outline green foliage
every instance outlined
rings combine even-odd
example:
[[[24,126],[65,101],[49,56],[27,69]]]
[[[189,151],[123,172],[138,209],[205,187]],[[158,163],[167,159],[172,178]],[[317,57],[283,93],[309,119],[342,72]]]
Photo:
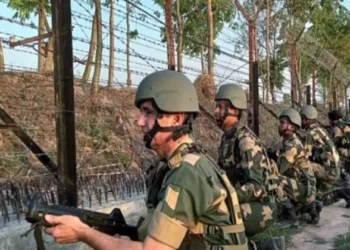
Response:
[[[208,34],[207,11],[207,0],[180,0],[180,14],[184,23],[183,34],[183,52],[194,57],[199,56],[201,52],[201,46],[208,44]],[[235,14],[235,9],[229,6],[226,0],[214,0],[212,2],[212,6],[214,25],[214,39],[219,35],[226,23],[234,27],[236,26],[232,21]],[[176,32],[179,32],[179,28],[177,22],[177,14],[176,1],[174,1],[172,9],[173,11],[173,15],[174,25]],[[166,36],[165,29],[161,27],[161,31],[162,42],[166,43]],[[162,8],[164,8],[164,0],[155,0],[153,1]],[[220,49],[218,45],[214,43],[214,54],[220,54]]]
[[[89,122],[77,123],[77,129],[82,131],[87,135],[91,137],[99,139],[103,141],[108,142],[109,141],[109,137],[106,131],[108,130],[103,127],[103,124],[99,124],[96,119],[91,119],[93,120]]]
[[[349,233],[342,235],[338,235],[334,240],[334,249],[337,250],[350,250],[350,233]]]
[[[129,32],[130,38],[131,39],[137,39],[138,35],[138,30],[136,29],[134,30]]]
[[[291,102],[291,98],[290,94],[286,93],[284,93],[283,96],[283,100],[284,104],[290,104]]]
[[[42,0],[10,0],[8,4],[8,7],[13,9],[17,11],[15,13],[13,17],[14,18],[18,18],[21,20],[26,20],[30,18],[32,14],[37,15],[38,13],[39,5]],[[44,0],[44,5],[46,13],[51,13],[51,8],[50,4],[48,0]]]
[[[285,238],[287,247],[291,247],[292,245],[292,241],[291,243],[292,236],[298,232],[298,230],[294,228],[286,229],[287,230],[282,230],[277,226],[272,226],[266,230],[265,231],[254,236],[252,239],[254,241],[262,240],[268,238],[273,237],[277,237],[284,236]]]
[[[275,56],[270,58],[270,85],[280,90],[282,89],[284,80],[283,71],[288,65],[288,63],[285,59],[285,58],[281,50],[277,50],[275,54]],[[265,81],[266,81],[267,75],[266,64],[266,60],[265,58],[259,63],[260,71],[260,77]]]

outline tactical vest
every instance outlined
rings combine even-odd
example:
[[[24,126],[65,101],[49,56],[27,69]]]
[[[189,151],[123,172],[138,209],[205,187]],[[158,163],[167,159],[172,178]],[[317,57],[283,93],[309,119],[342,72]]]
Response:
[[[243,168],[239,165],[242,160],[240,153],[239,142],[245,137],[240,135],[239,131],[237,131],[238,135],[233,137],[228,141],[222,141],[219,150],[219,155],[218,164],[222,169],[226,171],[228,177],[232,184],[235,188],[239,188],[247,183],[247,179],[244,173]],[[244,129],[248,130],[250,134],[254,139],[257,144],[262,148],[262,153],[265,157],[266,163],[261,164],[264,169],[264,185],[266,190],[268,194],[274,194],[275,191],[279,182],[278,175],[278,170],[277,165],[272,162],[269,158],[265,149],[260,140],[250,129],[244,126],[238,130]]]
[[[248,242],[245,233],[245,229],[242,218],[242,215],[238,201],[237,193],[230,183],[225,173],[221,171],[214,161],[197,147],[194,145],[190,145],[192,146],[183,148],[179,153],[184,160],[187,157],[191,157],[191,154],[200,154],[213,164],[215,171],[227,193],[225,201],[226,205],[231,216],[231,225],[224,226],[208,225],[199,222],[194,229],[189,229],[179,249],[184,250],[248,250]],[[139,221],[139,235],[141,242],[147,237],[147,229],[153,215],[153,213],[159,202],[159,200],[155,199],[156,195],[148,193],[147,198],[147,208],[148,212],[146,216]],[[235,238],[237,245],[208,245],[206,240],[208,236],[214,237],[222,240],[223,235],[222,232],[230,235]],[[159,184],[165,182],[165,176],[164,171],[156,177],[150,185],[149,190],[153,192],[158,193],[161,187]]]

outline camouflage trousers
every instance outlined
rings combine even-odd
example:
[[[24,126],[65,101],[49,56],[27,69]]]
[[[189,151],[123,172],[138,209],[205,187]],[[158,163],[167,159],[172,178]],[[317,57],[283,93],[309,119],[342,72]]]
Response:
[[[305,205],[315,201],[316,195],[316,180],[314,177],[308,181],[302,182],[298,180],[287,177],[280,174],[279,179],[279,184],[277,190],[276,199],[278,206],[283,206],[291,201],[295,203],[300,203],[300,205]]]
[[[317,185],[316,185],[318,193],[319,192],[326,192],[330,190],[331,190],[332,186],[337,182],[340,176],[340,168],[338,167],[332,167],[332,166],[327,168],[317,163],[312,162],[311,165],[313,169],[315,176],[317,180]]]
[[[241,204],[241,211],[243,215],[243,220],[245,227],[247,237],[251,237],[256,234],[262,232],[272,225],[273,225],[276,219],[277,215],[277,207],[273,197],[269,198],[267,197],[268,201],[257,201]]]

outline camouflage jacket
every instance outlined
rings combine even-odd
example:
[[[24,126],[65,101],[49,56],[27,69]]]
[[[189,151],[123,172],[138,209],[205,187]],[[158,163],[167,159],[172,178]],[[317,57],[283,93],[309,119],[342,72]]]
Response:
[[[235,245],[239,249],[245,250],[248,249],[244,226],[238,202],[237,194],[234,189],[230,184],[225,174],[220,174],[218,167],[214,165],[212,160],[206,156],[198,152],[189,152],[193,145],[190,141],[181,144],[167,161],[165,175],[160,175],[162,179],[160,187],[156,188],[150,182],[148,197],[155,197],[154,193],[156,193],[157,199],[152,201],[158,204],[147,204],[148,208],[155,206],[154,210],[150,209],[149,217],[152,219],[145,219],[148,236],[176,249],[205,249],[209,246],[222,247],[231,246]],[[158,169],[159,170],[164,170],[164,165]],[[148,203],[153,199],[147,199]],[[223,230],[216,230],[220,228]]]
[[[305,142],[305,155],[310,161],[315,162],[325,167],[339,167],[339,155],[333,142],[327,134],[327,132],[316,124],[312,124],[307,130]]]
[[[305,150],[302,144],[295,134],[292,136],[283,139],[283,146],[279,153],[279,156],[277,162],[279,169],[280,174],[300,181],[308,181],[312,179],[314,183],[314,174],[312,169],[310,163],[305,154]]]
[[[218,163],[221,168],[225,170],[232,184],[237,190],[239,201],[242,204],[248,202],[264,199],[271,194],[267,192],[272,190],[277,182],[277,175],[274,175],[270,162],[269,162],[265,151],[260,141],[251,130],[244,126],[238,126],[229,131],[225,132],[222,137],[219,149],[219,154]],[[276,179],[275,183],[272,181]]]
[[[344,123],[339,122],[335,127],[334,130],[334,143],[336,146],[339,152],[340,156],[346,158],[350,157],[350,125],[348,125]]]

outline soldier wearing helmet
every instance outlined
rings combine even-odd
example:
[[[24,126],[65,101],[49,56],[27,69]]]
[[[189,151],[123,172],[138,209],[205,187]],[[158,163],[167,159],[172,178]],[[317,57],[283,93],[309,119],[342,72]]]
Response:
[[[350,114],[344,116],[342,120],[336,124],[334,131],[335,135],[334,136],[334,140],[335,144],[339,151],[340,156],[344,158],[349,158],[350,156]]]
[[[145,145],[157,153],[164,163],[165,172],[160,181],[161,185],[150,184],[146,201],[149,212],[139,229],[139,237],[142,242],[133,242],[129,240],[114,238],[95,231],[73,217],[66,217],[68,223],[54,216],[60,227],[53,227],[49,232],[55,236],[60,235],[59,239],[66,243],[82,240],[93,248],[98,249],[157,249],[161,250],[180,249],[227,249],[248,250],[248,245],[236,192],[227,179],[226,175],[221,173],[213,160],[200,152],[194,144],[189,135],[192,131],[192,122],[199,112],[198,98],[194,87],[190,80],[182,73],[166,70],[153,73],[145,77],[139,84],[135,98],[135,106],[140,109],[140,115],[137,123],[143,132]],[[147,232],[142,232],[145,228]]]
[[[335,137],[335,131],[337,127],[339,127],[341,120],[343,116],[342,112],[339,110],[333,110],[328,112],[328,116],[330,127],[330,134],[333,140]]]
[[[316,180],[313,171],[307,158],[306,157],[304,147],[296,135],[296,131],[301,127],[301,118],[299,114],[295,109],[290,108],[282,111],[279,117],[280,124],[279,127],[279,133],[283,138],[283,145],[279,153],[277,160],[277,164],[279,169],[280,181],[278,196],[278,202],[285,215],[285,220],[280,227],[285,228],[298,225],[296,210],[300,207],[304,208],[300,211],[311,214],[311,224],[317,224],[319,219],[319,211],[316,210],[315,202],[316,188]]]
[[[317,112],[316,108],[310,105],[306,105],[301,107],[300,114],[302,121],[302,128],[306,130],[305,149],[306,157],[310,159],[317,181],[317,190],[321,192],[326,192],[330,190],[335,182],[339,179],[340,174],[339,161],[339,155],[333,142],[325,130],[318,125],[316,120],[317,118]]]
[[[247,110],[247,101],[245,92],[240,86],[233,84],[225,84],[220,87],[215,97],[216,104],[215,113],[217,124],[223,131],[219,152],[218,162],[220,167],[225,170],[231,182],[237,190],[238,199],[241,204],[247,235],[250,236],[263,231],[274,223],[276,215],[275,191],[277,187],[278,177],[274,172],[261,142],[255,134],[241,122],[243,113]]]

